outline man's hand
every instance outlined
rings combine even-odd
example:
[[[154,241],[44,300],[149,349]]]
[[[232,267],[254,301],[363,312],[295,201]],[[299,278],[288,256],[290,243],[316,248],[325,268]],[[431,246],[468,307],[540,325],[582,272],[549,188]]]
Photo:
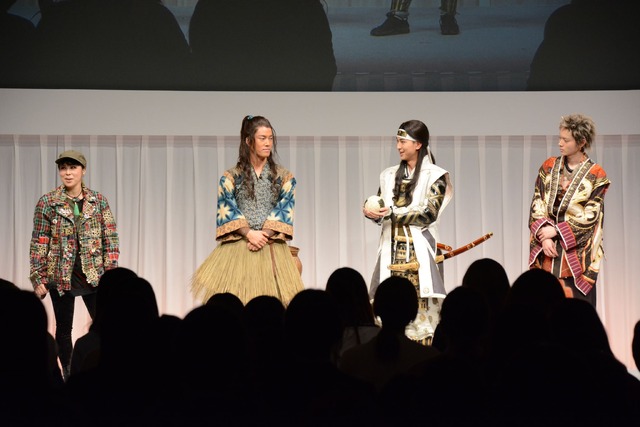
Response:
[[[48,291],[48,290],[44,284],[40,284],[34,288],[34,292],[38,297],[43,298],[47,295]]]
[[[537,233],[536,236],[538,240],[542,242],[547,239],[551,239],[555,238],[558,234],[556,228],[552,226],[548,225],[545,226],[540,228]]]
[[[555,243],[552,239],[546,239],[542,241],[542,246],[543,252],[546,256],[550,258],[554,258],[558,256]]]
[[[389,212],[389,208],[387,207],[380,208],[379,212],[374,212],[367,209],[363,207],[363,212],[366,217],[377,221],[382,218],[387,216],[388,212]]]
[[[250,251],[257,251],[263,248],[268,242],[268,235],[265,231],[259,230],[250,230],[245,236],[248,242],[247,246]]]

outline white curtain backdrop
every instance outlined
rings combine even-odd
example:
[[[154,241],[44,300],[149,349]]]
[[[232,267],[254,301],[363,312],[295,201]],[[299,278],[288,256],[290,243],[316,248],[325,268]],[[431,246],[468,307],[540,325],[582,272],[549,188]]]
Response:
[[[0,135],[0,241],[2,245],[0,276],[28,290],[29,248],[33,211],[39,197],[59,184],[55,161],[57,153],[73,148],[84,152],[88,161],[86,185],[105,194],[116,217],[121,245],[120,265],[132,269],[153,284],[161,312],[182,317],[199,303],[192,299],[188,286],[191,274],[215,246],[215,207],[218,178],[237,160],[238,136],[203,136]],[[279,161],[294,173],[298,182],[296,198],[295,237],[291,244],[299,247],[305,287],[323,289],[330,272],[341,266],[354,267],[368,280],[373,272],[379,229],[360,214],[363,201],[377,191],[379,171],[398,162],[394,139],[387,137],[323,137],[278,135]],[[445,280],[448,291],[459,285],[468,265],[478,258],[490,257],[503,264],[512,283],[527,267],[528,247],[528,211],[538,167],[548,156],[557,155],[556,136],[433,136],[431,146],[438,165],[450,171],[455,197],[441,218],[441,239],[454,248],[492,231],[494,235],[488,242],[445,262]],[[605,231],[605,260],[598,283],[598,310],[608,332],[615,355],[633,370],[630,346],[635,322],[640,318],[640,292],[635,263],[640,257],[640,191],[640,135],[598,135],[590,156],[604,167],[612,183],[606,198]],[[90,320],[82,303],[78,300],[74,339],[85,333]],[[44,299],[53,332],[53,317],[50,299]]]

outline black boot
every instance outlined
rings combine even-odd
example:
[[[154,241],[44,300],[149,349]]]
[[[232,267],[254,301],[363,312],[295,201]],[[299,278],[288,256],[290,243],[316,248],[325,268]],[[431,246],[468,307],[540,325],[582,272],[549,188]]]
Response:
[[[454,15],[450,14],[445,14],[440,16],[440,26],[442,35],[456,35],[460,33],[459,27]]]
[[[410,32],[409,24],[407,19],[398,18],[396,15],[391,12],[387,13],[387,18],[380,26],[376,27],[371,30],[370,35],[375,36],[386,36],[393,35],[406,34]]]

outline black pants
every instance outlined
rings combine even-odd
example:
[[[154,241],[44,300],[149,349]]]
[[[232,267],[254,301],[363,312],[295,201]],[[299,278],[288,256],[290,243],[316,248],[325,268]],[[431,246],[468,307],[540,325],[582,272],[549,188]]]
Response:
[[[594,286],[591,290],[586,297],[575,285],[575,280],[571,277],[567,277],[569,278],[565,278],[559,279],[565,284],[563,285],[568,287],[572,290],[573,294],[573,298],[584,300],[588,302],[596,309],[596,289]]]
[[[56,328],[55,337],[58,348],[59,358],[63,368],[69,366],[71,362],[72,350],[72,332],[75,300],[75,296],[66,291],[61,297],[57,291],[53,289],[50,293],[52,301],[56,323]],[[82,298],[92,320],[94,319],[96,306],[96,293],[83,295]]]

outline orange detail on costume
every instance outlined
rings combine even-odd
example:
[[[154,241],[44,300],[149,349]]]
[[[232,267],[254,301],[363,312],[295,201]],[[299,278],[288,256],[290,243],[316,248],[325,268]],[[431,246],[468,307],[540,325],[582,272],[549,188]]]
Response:
[[[552,157],[550,158],[549,158],[544,162],[543,167],[545,169],[550,169],[554,166],[556,159],[556,157]]]
[[[596,165],[593,166],[591,170],[591,173],[598,178],[604,178],[606,177],[606,173],[603,169],[603,168],[596,164]]]

